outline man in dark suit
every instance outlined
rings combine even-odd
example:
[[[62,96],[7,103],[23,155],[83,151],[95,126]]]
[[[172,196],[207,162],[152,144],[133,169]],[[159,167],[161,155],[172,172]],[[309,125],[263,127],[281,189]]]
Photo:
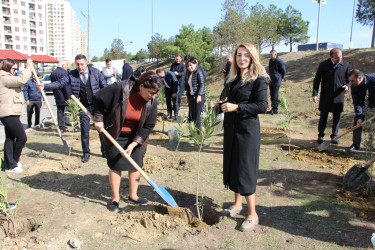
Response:
[[[131,75],[133,74],[133,70],[131,66],[128,64],[126,59],[123,60],[122,75],[121,80],[128,80]]]
[[[70,97],[71,93],[71,86],[65,86],[65,87],[61,89],[57,89],[53,90],[55,101],[57,107],[57,111],[58,125],[62,133],[66,132],[68,131],[66,127],[69,123],[69,119],[65,113],[65,110],[67,106],[66,99],[67,101]],[[59,80],[63,78],[68,75],[68,66],[70,69],[70,62],[66,61],[60,61],[57,67],[51,74],[51,82],[54,82]],[[75,128],[75,132],[79,132],[79,128]]]
[[[330,51],[330,58],[320,63],[314,79],[313,86],[312,101],[315,103],[319,103],[320,116],[318,128],[319,133],[317,142],[320,144],[323,143],[325,134],[324,132],[326,127],[328,115],[331,111],[333,114],[333,121],[331,139],[331,143],[338,144],[339,140],[332,140],[338,134],[341,116],[344,106],[344,95],[350,86],[349,79],[349,74],[350,70],[349,63],[342,59],[342,52],[340,48],[335,48]],[[319,86],[321,85],[320,100],[318,98]]]
[[[282,79],[283,80],[286,73],[286,68],[284,63],[278,56],[276,50],[271,50],[270,53],[269,68],[269,72],[271,80],[269,87],[270,89],[271,105],[272,109],[266,113],[274,115],[278,114],[279,91],[279,90],[281,86]]]
[[[168,119],[172,119],[172,109],[174,112],[174,120],[177,120],[179,109],[178,95],[177,94],[179,90],[179,83],[174,73],[170,71],[162,69],[158,69],[157,68],[156,73],[158,76],[163,78],[165,87],[164,88],[168,115],[162,118],[166,120]]]
[[[353,103],[355,113],[353,126],[360,125],[365,121],[365,112],[366,108],[368,109],[368,113],[366,115],[370,116],[374,115],[375,101],[375,73],[365,74],[361,71],[357,69],[353,69],[349,74],[349,80],[351,84],[351,92]],[[349,147],[348,151],[352,152],[360,149],[361,140],[362,126],[353,131],[353,144]],[[374,128],[373,123],[368,128]],[[367,104],[366,101],[366,96],[368,93]]]
[[[170,71],[171,71],[175,74],[179,82],[178,100],[179,108],[181,104],[182,95],[185,90],[185,81],[186,69],[185,65],[182,61],[182,59],[180,55],[176,55],[175,60],[175,62],[171,64]]]
[[[44,86],[42,82],[39,88],[42,89],[57,89],[62,88],[65,86],[71,86],[72,93],[75,97],[79,98],[81,102],[91,114],[92,113],[93,103],[93,98],[96,93],[101,89],[107,86],[107,84],[103,76],[99,70],[92,67],[88,67],[87,62],[86,56],[80,54],[75,57],[76,70],[70,71],[69,75],[64,77],[57,81],[51,83]],[[83,155],[82,162],[84,163],[88,161],[90,157],[89,139],[90,119],[85,113],[81,112],[80,116],[81,138],[81,142],[83,151]]]

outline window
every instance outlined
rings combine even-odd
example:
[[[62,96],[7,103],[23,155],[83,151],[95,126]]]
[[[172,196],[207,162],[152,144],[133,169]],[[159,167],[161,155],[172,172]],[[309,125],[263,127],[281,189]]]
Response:
[[[23,33],[27,33],[27,29],[25,28],[23,28]]]
[[[21,1],[21,6],[25,6],[25,2],[23,1]]]
[[[18,49],[20,49],[20,45],[16,45],[16,49],[20,50]]]
[[[42,14],[40,12],[38,15],[39,18],[42,18]]]
[[[19,4],[17,3],[18,1],[17,0],[13,0],[13,4],[15,5]]]
[[[16,41],[20,41],[20,37],[19,36],[15,36]]]
[[[40,27],[44,25],[43,24],[42,22],[39,22],[39,25]]]
[[[26,45],[24,45],[24,50],[28,50],[28,46]]]
[[[15,23],[19,23],[19,18],[16,18],[14,19]]]
[[[23,37],[23,39],[26,43],[27,39],[28,41],[27,37]]]
[[[24,19],[22,19],[22,24],[26,24],[26,20]]]
[[[14,14],[18,14],[18,9],[14,9],[13,13],[14,11]]]
[[[19,32],[19,27],[15,27],[15,32]]]
[[[41,10],[42,10],[42,5],[38,5],[38,9]]]
[[[39,34],[42,35],[43,35],[43,31],[41,30],[39,30]]]
[[[40,47],[40,52],[43,52],[44,51],[43,47]]]
[[[22,15],[26,15],[26,11],[24,10],[22,10]]]

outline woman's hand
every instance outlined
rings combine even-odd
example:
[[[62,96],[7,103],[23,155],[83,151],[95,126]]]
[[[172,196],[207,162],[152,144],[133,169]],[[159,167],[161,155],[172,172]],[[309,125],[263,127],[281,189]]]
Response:
[[[225,103],[221,105],[221,109],[223,112],[224,113],[229,112],[233,112],[237,111],[238,105],[236,104],[230,103],[226,102],[228,103]]]
[[[29,68],[33,67],[33,61],[29,58],[28,60],[27,58],[26,67]]]
[[[201,96],[199,94],[197,97],[197,103],[199,103],[203,100],[201,100]]]
[[[94,124],[96,129],[100,132],[103,132],[104,127],[104,123],[102,122],[95,122]]]
[[[127,149],[125,151],[128,155],[132,155],[131,154],[134,148],[135,147],[139,144],[136,142],[132,142],[132,143],[128,145]]]

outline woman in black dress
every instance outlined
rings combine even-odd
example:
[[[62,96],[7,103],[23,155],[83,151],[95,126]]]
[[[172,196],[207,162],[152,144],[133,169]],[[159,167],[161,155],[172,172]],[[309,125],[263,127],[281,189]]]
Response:
[[[163,83],[151,70],[141,75],[139,80],[132,77],[125,81],[115,83],[103,89],[96,94],[94,102],[94,114],[95,126],[100,133],[105,128],[141,168],[146,149],[149,135],[155,126],[157,115],[157,100],[155,97],[157,93],[161,88]],[[109,209],[113,211],[118,211],[120,198],[119,191],[122,171],[128,171],[129,179],[129,195],[128,199],[129,203],[134,204],[147,205],[148,201],[144,198],[138,197],[137,192],[140,177],[140,173],[134,168],[126,158],[122,157],[121,153],[116,149],[106,137],[104,141],[106,153],[107,163],[109,167],[109,180],[112,191],[112,201]]]
[[[236,48],[233,57],[234,58],[228,78],[225,93],[228,100],[220,106],[224,114],[224,146],[223,179],[225,186],[234,192],[234,203],[226,212],[233,216],[242,212],[242,196],[244,196],[248,207],[248,216],[242,224],[240,228],[241,231],[252,231],[259,221],[255,208],[255,195],[259,163],[260,139],[260,125],[258,114],[265,113],[268,105],[267,100],[267,92],[269,77],[266,72],[259,59],[259,55],[255,47],[251,44],[247,43],[243,43]]]

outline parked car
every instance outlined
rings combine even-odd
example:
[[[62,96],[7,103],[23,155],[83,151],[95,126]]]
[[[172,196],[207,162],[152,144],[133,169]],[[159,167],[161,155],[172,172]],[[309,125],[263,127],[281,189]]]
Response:
[[[41,80],[40,81],[45,85],[49,84],[50,82],[51,84],[51,74],[45,74]],[[48,93],[53,93],[53,91],[51,90],[45,90],[46,95]]]

